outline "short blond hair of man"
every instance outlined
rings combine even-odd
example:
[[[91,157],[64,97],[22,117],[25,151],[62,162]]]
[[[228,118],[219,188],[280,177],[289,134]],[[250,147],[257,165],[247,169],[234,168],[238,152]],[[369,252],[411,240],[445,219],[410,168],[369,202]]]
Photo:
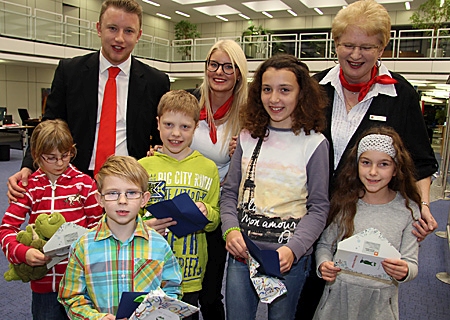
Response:
[[[137,1],[133,0],[105,0],[102,4],[99,16],[99,21],[101,24],[103,14],[104,14],[106,10],[110,7],[115,7],[124,11],[128,13],[135,14],[138,16],[139,22],[139,27],[142,28],[143,13],[143,9],[142,7]]]

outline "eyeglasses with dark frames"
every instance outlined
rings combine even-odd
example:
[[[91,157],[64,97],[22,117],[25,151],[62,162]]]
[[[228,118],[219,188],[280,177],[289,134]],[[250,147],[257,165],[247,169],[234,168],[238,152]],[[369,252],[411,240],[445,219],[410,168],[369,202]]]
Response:
[[[218,67],[222,67],[223,72],[228,75],[230,75],[234,74],[236,68],[237,69],[239,68],[231,63],[224,63],[222,64],[216,61],[212,60],[207,60],[206,62],[205,60],[207,70],[211,72],[215,72],[220,68]]]
[[[119,200],[121,194],[124,194],[127,200],[133,200],[141,198],[143,192],[135,191],[129,191],[121,193],[121,192],[111,191],[101,195],[105,200],[106,201],[118,201],[118,198]]]
[[[61,155],[61,157],[57,157],[53,155],[41,155],[41,158],[45,161],[50,164],[56,164],[60,159],[62,162],[66,162],[71,160],[72,154],[71,152],[66,152]]]

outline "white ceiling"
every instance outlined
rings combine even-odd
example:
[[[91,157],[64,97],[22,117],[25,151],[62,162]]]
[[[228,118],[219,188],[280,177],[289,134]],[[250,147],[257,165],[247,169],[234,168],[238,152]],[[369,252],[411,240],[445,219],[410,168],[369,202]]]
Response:
[[[267,11],[275,18],[287,18],[293,16],[286,10],[289,8],[299,16],[308,16],[319,15],[312,9],[317,6],[325,15],[329,14],[334,15],[341,9],[343,4],[350,4],[357,0],[276,0],[254,1],[249,0],[245,1],[229,0],[151,0],[160,6],[155,6],[144,2],[144,0],[138,0],[143,7],[145,14],[156,15],[156,13],[161,13],[167,16],[171,17],[171,21],[178,22],[181,20],[188,20],[193,23],[201,23],[222,22],[214,15],[221,15],[231,21],[244,21],[246,20],[237,14],[241,13],[252,20],[265,19],[269,19],[260,11]],[[394,11],[405,11],[405,4],[406,0],[377,0],[382,3],[389,12]],[[427,0],[410,0],[411,10],[416,9]],[[189,14],[189,18],[180,15],[174,12],[179,11]],[[198,8],[202,8],[207,13],[201,13]]]

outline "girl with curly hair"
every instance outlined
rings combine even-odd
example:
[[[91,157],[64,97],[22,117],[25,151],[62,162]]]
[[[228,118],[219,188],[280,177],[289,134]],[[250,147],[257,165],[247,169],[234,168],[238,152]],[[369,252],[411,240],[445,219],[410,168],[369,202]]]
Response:
[[[326,98],[319,84],[309,76],[309,68],[293,56],[281,54],[270,58],[259,67],[251,84],[247,104],[241,110],[242,130],[237,141],[237,146],[232,158],[228,175],[222,190],[221,205],[222,230],[229,255],[227,271],[226,308],[228,319],[254,319],[259,301],[258,296],[252,284],[246,262],[248,258],[247,249],[242,233],[246,234],[262,249],[276,250],[279,255],[280,269],[287,292],[269,304],[268,319],[294,319],[297,302],[305,280],[310,271],[312,246],[324,229],[329,208],[328,191],[328,142],[321,133],[325,126],[325,117],[323,111],[326,105]]]

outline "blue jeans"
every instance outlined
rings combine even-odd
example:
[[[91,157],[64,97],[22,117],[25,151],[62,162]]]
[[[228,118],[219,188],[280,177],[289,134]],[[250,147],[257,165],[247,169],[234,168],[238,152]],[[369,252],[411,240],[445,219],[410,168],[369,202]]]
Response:
[[[244,263],[238,261],[230,256],[228,261],[226,285],[226,313],[227,319],[234,320],[244,320],[255,319],[256,314],[259,301],[259,298],[250,279],[248,266]],[[294,265],[288,273],[283,274],[284,278],[282,282],[286,285],[287,293],[278,298],[268,305],[268,320],[286,320],[295,319],[296,308],[302,289],[311,267],[311,260],[310,256],[304,256]]]
[[[32,310],[33,320],[60,320],[69,319],[65,310],[64,306],[58,302],[57,297],[57,292],[44,293],[40,293],[32,292]]]

